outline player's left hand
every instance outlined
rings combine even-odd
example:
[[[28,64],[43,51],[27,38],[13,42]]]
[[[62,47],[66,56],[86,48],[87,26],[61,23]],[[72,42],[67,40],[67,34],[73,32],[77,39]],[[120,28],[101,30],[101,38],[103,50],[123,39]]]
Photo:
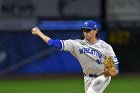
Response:
[[[104,71],[104,75],[107,76],[116,76],[118,74],[118,70],[116,69],[116,65],[115,64],[112,56],[111,56],[107,58],[103,63],[105,67]]]

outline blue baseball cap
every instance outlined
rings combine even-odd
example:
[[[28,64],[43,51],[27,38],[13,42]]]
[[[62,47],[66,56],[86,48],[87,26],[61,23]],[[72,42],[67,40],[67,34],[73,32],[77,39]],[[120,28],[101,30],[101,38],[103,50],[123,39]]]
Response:
[[[95,21],[89,20],[85,22],[84,23],[84,24],[82,28],[83,29],[87,29],[94,30],[98,29],[97,24]]]

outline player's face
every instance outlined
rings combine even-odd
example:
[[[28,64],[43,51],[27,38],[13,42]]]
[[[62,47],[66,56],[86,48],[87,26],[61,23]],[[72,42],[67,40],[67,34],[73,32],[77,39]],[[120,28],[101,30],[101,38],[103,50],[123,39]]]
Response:
[[[94,38],[96,38],[97,30],[84,29],[83,28],[83,32],[85,39],[90,40]]]

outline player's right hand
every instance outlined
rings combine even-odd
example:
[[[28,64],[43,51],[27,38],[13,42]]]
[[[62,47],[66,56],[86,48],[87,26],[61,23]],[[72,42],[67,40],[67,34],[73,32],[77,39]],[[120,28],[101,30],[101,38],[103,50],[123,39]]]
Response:
[[[32,30],[32,34],[35,35],[37,35],[38,36],[41,32],[39,28],[38,27],[34,27]]]

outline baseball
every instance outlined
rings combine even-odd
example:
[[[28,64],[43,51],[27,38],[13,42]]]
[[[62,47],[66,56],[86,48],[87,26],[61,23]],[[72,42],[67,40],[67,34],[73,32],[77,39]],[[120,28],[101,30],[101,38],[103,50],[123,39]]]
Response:
[[[31,29],[34,31],[36,31],[36,28]]]
[[[37,35],[37,31],[36,27],[32,29],[32,34]]]

